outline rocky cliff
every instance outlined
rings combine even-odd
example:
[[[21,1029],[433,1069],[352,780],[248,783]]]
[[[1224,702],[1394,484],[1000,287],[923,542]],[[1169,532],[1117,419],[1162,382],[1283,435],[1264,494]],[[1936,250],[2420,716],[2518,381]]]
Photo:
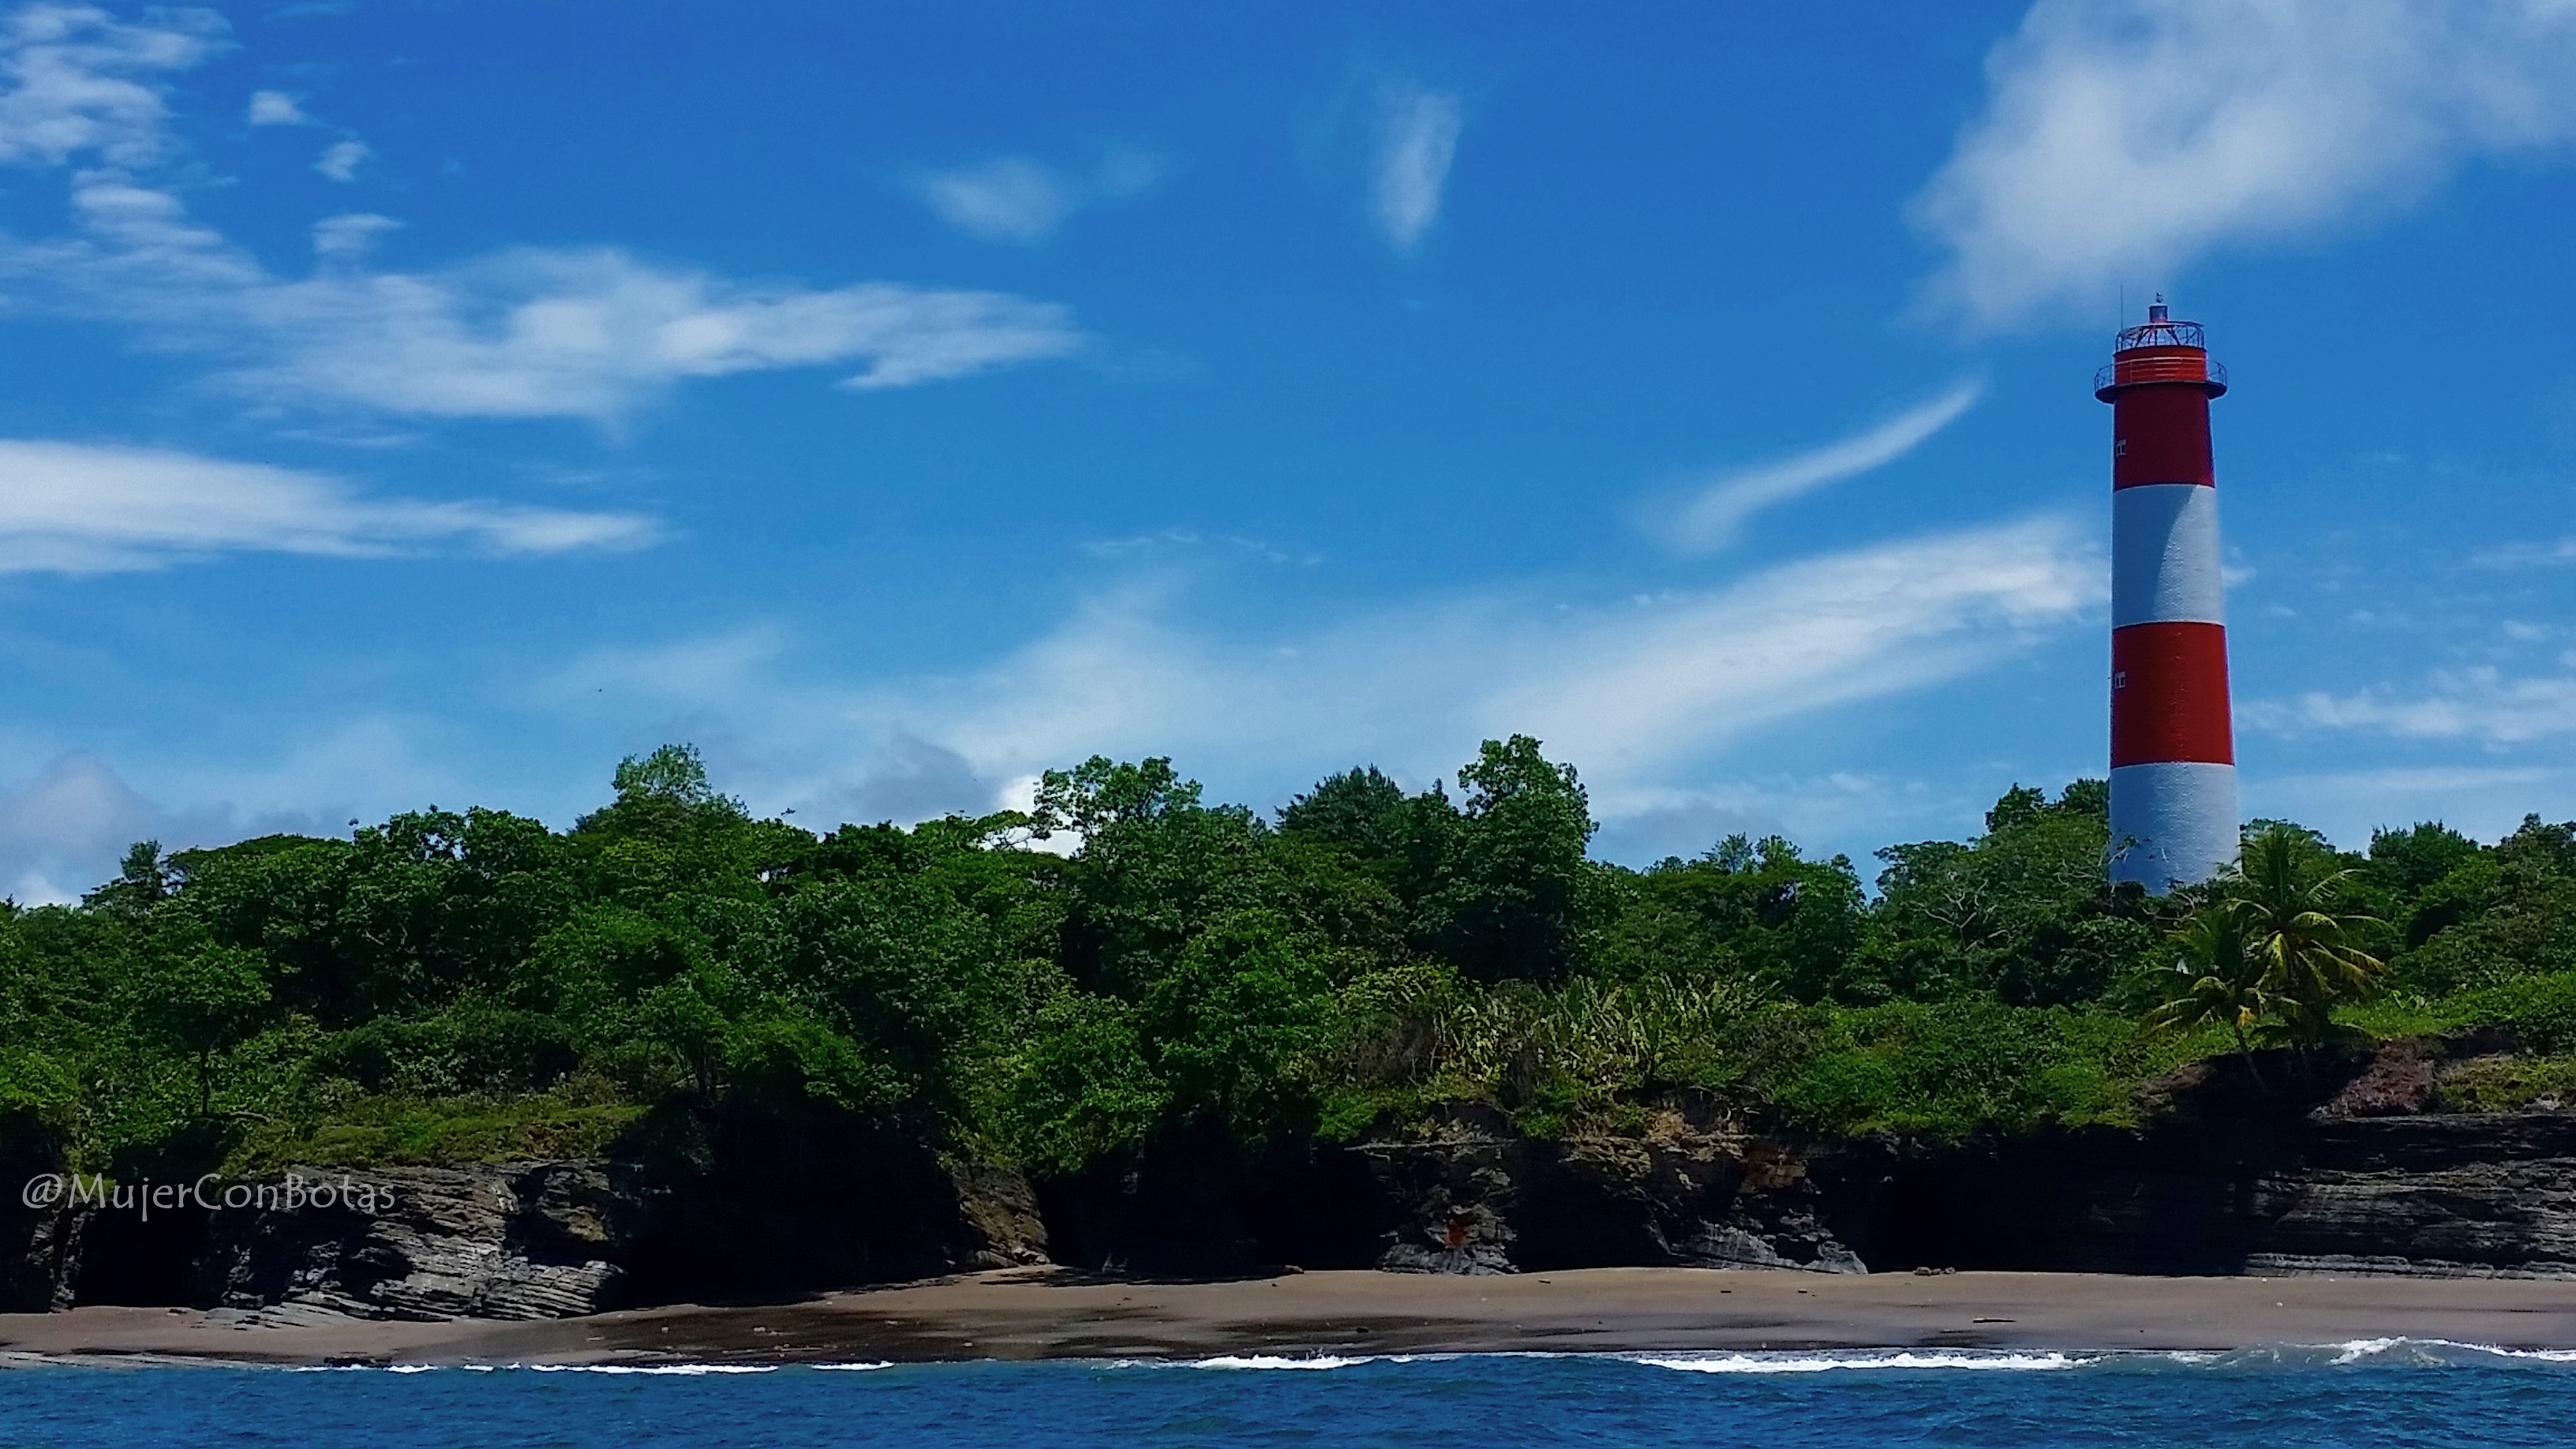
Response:
[[[548,1161],[447,1168],[301,1169],[226,1184],[244,1204],[141,1213],[134,1205],[66,1204],[25,1218],[11,1308],[22,1311],[101,1303],[221,1307],[275,1320],[320,1311],[366,1318],[552,1318],[677,1297],[787,1291],[1045,1260],[1045,1230],[1028,1184],[1016,1174],[975,1163],[945,1168],[917,1198],[881,1195],[858,1211],[833,1211],[831,1203],[777,1203],[767,1224],[750,1219],[738,1195],[659,1180],[630,1164]]]
[[[2576,1113],[2545,1097],[2516,1112],[2450,1112],[2451,1084],[2510,1062],[2507,1038],[2474,1033],[2295,1056],[2278,1052],[2203,1062],[2149,1087],[2137,1128],[2050,1129],[1957,1142],[1780,1140],[1750,1133],[1716,1101],[1666,1103],[1633,1132],[1533,1140],[1493,1108],[1458,1105],[1406,1136],[1244,1157],[1220,1137],[1176,1137],[1078,1178],[1033,1185],[1009,1170],[943,1159],[896,1139],[843,1142],[828,1154],[710,1134],[655,1162],[542,1162],[356,1173],[381,1199],[157,1213],[78,1207],[12,1216],[11,1307],[184,1302],[271,1315],[323,1310],[375,1317],[547,1317],[640,1302],[784,1292],[1047,1260],[1108,1270],[1219,1275],[1289,1265],[1479,1274],[1627,1264],[1850,1272],[1953,1268],[2220,1274],[2325,1272],[2576,1277]]]
[[[1696,1264],[1846,1271],[1957,1268],[2212,1274],[2321,1272],[2576,1277],[2576,1114],[2550,1101],[2512,1112],[2440,1112],[2442,1083],[2503,1059],[2511,1040],[2487,1031],[2299,1056],[2284,1051],[2199,1063],[2148,1088],[2140,1128],[2055,1129],[1941,1144],[1883,1138],[1807,1144],[1745,1136],[1718,1112],[1662,1111],[1640,1136],[1537,1143],[1515,1136],[1498,1113],[1455,1111],[1422,1139],[1363,1146],[1400,1219],[1385,1237],[1380,1266],[1411,1271],[1487,1272],[1619,1264]]]

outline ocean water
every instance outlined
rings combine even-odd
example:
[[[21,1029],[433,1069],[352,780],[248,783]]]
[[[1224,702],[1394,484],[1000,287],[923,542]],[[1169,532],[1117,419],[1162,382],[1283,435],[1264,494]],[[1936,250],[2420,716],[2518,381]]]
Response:
[[[429,1447],[887,1445],[914,1446],[1396,1445],[1759,1446],[2066,1446],[2559,1445],[2576,1443],[2576,1354],[2513,1353],[2451,1344],[2388,1340],[2207,1355],[1912,1352],[1329,1358],[1226,1357],[1190,1362],[1077,1362],[587,1369],[525,1367],[313,1370],[24,1364],[0,1373],[0,1445]]]

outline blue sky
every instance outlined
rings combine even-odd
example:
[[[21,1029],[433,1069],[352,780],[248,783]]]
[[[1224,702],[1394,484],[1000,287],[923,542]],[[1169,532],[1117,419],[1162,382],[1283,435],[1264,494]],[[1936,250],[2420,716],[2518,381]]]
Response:
[[[0,11],[0,888],[28,901],[78,894],[144,835],[175,846],[483,802],[569,822],[623,754],[690,739],[728,790],[811,826],[994,808],[1049,765],[1166,752],[1219,797],[1273,806],[1326,771],[1368,761],[1425,785],[1498,733],[1532,732],[1585,773],[1611,859],[1694,853],[1730,830],[1781,831],[1822,853],[1971,831],[1998,792],[2104,769],[2108,413],[2088,393],[2116,323],[2158,289],[2205,323],[2237,386],[2216,412],[2245,807],[2362,842],[2373,825],[2438,817],[2490,838],[2529,812],[2576,816],[2576,286],[2564,261],[2576,185],[2576,6],[2323,0],[1762,7],[991,5],[580,5],[522,2]]]

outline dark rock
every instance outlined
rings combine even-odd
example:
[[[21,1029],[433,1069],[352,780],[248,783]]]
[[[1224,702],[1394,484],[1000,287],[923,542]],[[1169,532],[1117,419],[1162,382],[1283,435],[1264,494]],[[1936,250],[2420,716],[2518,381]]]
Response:
[[[962,1166],[901,1125],[815,1110],[775,1112],[729,1101],[712,1105],[673,1104],[647,1120],[627,1141],[636,1151],[609,1170],[617,1205],[614,1236],[626,1247],[629,1295],[638,1303],[720,1299],[794,1293],[1043,1259],[1049,1238],[1025,1181],[1006,1169]]]
[[[2450,1115],[2425,1111],[2443,1074],[2511,1047],[2510,1037],[2488,1030],[2298,1058],[2286,1051],[2201,1062],[2154,1088],[2155,1115],[2139,1130],[2092,1128],[1950,1144],[1858,1143],[1817,1153],[1810,1172],[1828,1179],[1829,1215],[1872,1262],[1891,1268],[1931,1265],[1997,1269],[2219,1274],[2308,1272],[2576,1277],[2576,1115],[2551,1111]]]
[[[65,1170],[62,1134],[30,1113],[0,1113],[0,1216],[0,1312],[42,1312],[68,1303],[71,1276],[76,1272],[78,1223],[60,1203],[30,1205],[27,1199],[31,1185]]]
[[[559,1318],[619,1306],[622,1247],[609,1230],[615,1206],[606,1173],[598,1164],[542,1162],[456,1168],[386,1168],[360,1174],[298,1171],[266,1184],[258,1205],[217,1208],[197,1268],[198,1297],[238,1309],[297,1304],[367,1318],[435,1319],[462,1316],[511,1319]]]
[[[1859,1258],[1823,1221],[1822,1198],[1797,1154],[1744,1138],[1721,1112],[1674,1107],[1655,1113],[1640,1136],[1581,1135],[1540,1143],[1516,1135],[1502,1113],[1462,1106],[1444,1112],[1429,1135],[1416,1140],[1368,1143],[1358,1149],[1395,1205],[1397,1225],[1385,1238],[1375,1265],[1396,1272],[1492,1272],[1631,1265],[1775,1267],[1834,1272],[1866,1271]]]
[[[2514,1048],[2509,1034],[2485,1029],[2443,1037],[2220,1057],[2190,1065],[2145,1089],[2141,1128],[2049,1129],[1945,1143],[1885,1138],[1802,1144],[1744,1136],[1715,1110],[1660,1112],[1641,1136],[1528,1141],[1492,1109],[1453,1108],[1420,1137],[1358,1148],[1394,1210],[1374,1261],[1397,1271],[1480,1272],[1626,1264],[1688,1264],[1825,1271],[1986,1269],[2207,1274],[2315,1272],[2576,1277],[2576,1113],[2447,1114],[2429,1111],[2444,1076]]]
[[[1191,1123],[1157,1135],[1135,1151],[1104,1158],[1082,1173],[1040,1181],[1037,1194],[1054,1260],[1076,1268],[1190,1277],[1241,1276],[1266,1273],[1288,1263],[1317,1267],[1359,1267],[1375,1262],[1395,1224],[1396,1205],[1360,1152],[1310,1143],[1248,1148],[1232,1140],[1219,1123]]]
[[[949,1175],[967,1250],[966,1263],[977,1268],[998,1268],[1048,1263],[1048,1236],[1035,1191],[1025,1176],[1017,1171],[985,1163],[959,1162],[950,1164]]]
[[[39,1213],[30,1214],[3,1311],[22,1312],[59,1311],[73,1306],[82,1260],[82,1235],[88,1216],[62,1205]]]
[[[211,1182],[231,1206],[141,1215],[130,1208],[83,1206],[37,1216],[25,1244],[17,1307],[39,1309],[95,1303],[215,1307],[270,1322],[318,1312],[369,1318],[553,1318],[681,1297],[805,1291],[958,1269],[1045,1263],[1047,1235],[1028,1181],[1008,1168],[903,1156],[891,1162],[838,1161],[816,1191],[816,1178],[657,1177],[638,1164],[557,1160],[448,1168],[303,1169],[260,1182]]]
[[[2444,1054],[2439,1040],[2411,1039],[2386,1043],[2375,1053],[2366,1068],[2314,1114],[2321,1120],[2420,1113],[2430,1105]]]

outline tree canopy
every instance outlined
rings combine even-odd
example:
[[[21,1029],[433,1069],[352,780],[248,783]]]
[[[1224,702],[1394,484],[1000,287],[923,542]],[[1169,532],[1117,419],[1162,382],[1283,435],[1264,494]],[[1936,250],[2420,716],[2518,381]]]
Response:
[[[46,1134],[82,1163],[148,1169],[183,1151],[232,1163],[424,1161],[693,1147],[731,1121],[797,1134],[835,1123],[1052,1176],[1101,1171],[1181,1142],[1252,1158],[1414,1123],[1445,1100],[1490,1101],[1534,1133],[1634,1130],[1656,1103],[1696,1094],[1769,1131],[1931,1131],[2121,1116],[2138,1080],[2197,1054],[2484,1019],[2515,1025],[2537,1053],[2576,1051],[2576,826],[2531,822],[2493,846],[2423,823],[2343,853],[2291,824],[2255,830],[2240,875],[2164,900],[2105,883],[2106,793],[2100,781],[2006,792],[1973,839],[1890,845],[1868,883],[1848,858],[1810,859],[1785,838],[1739,835],[1638,870],[1592,858],[1591,802],[1576,770],[1515,735],[1419,790],[1361,763],[1264,812],[1212,802],[1167,759],[1092,760],[1043,775],[1029,811],[808,832],[721,794],[694,749],[672,745],[620,763],[607,801],[563,830],[498,809],[419,809],[332,839],[280,835],[167,854],[147,841],[79,905],[0,908],[0,1132]]]

